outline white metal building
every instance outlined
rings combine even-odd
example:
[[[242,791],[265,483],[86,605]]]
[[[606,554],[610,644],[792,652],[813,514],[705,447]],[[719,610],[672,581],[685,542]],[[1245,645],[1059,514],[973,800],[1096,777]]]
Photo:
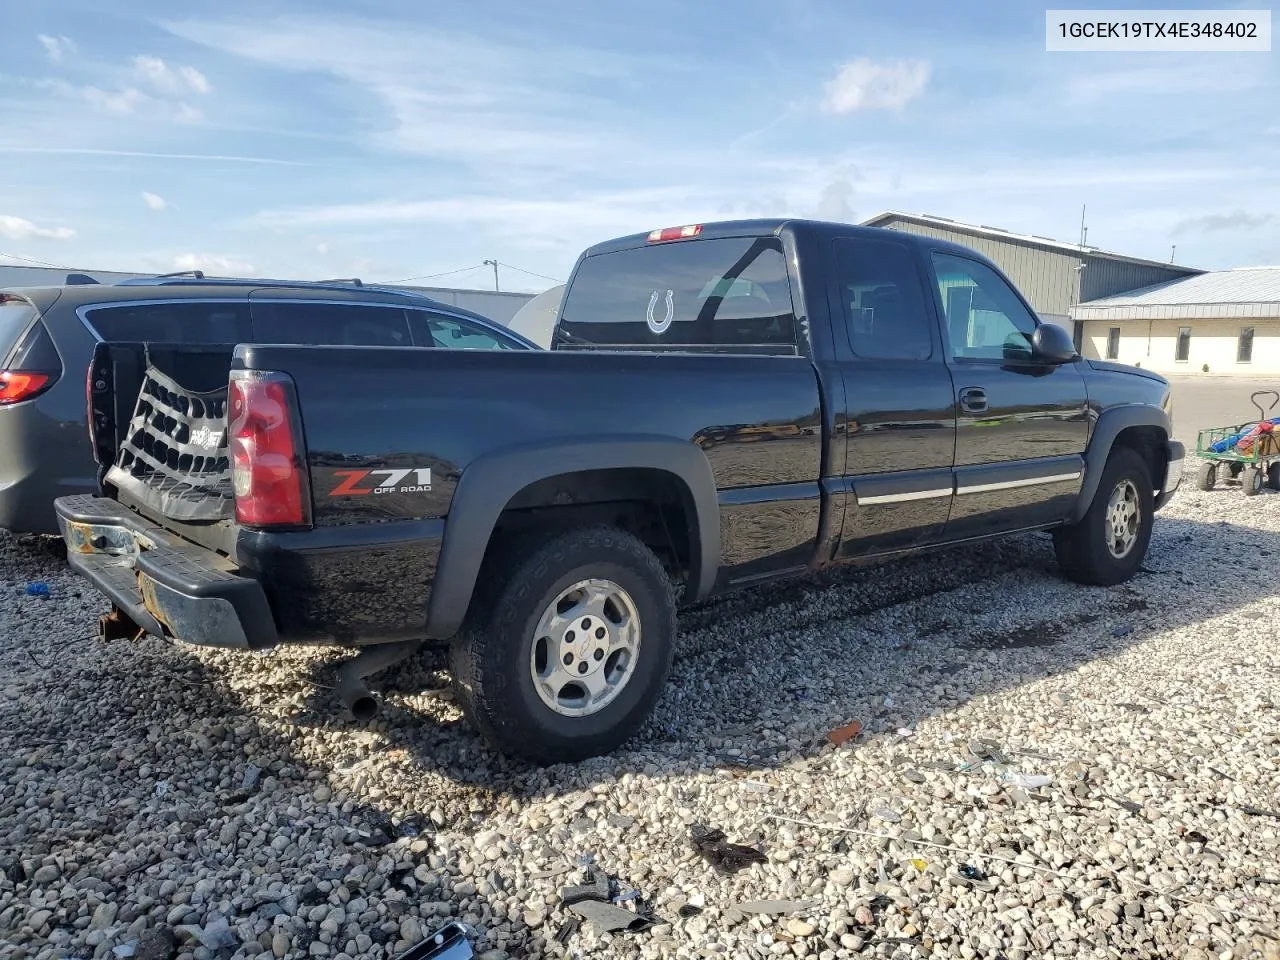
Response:
[[[1116,360],[1167,374],[1267,376],[1280,374],[1280,266],[1231,269],[1206,273],[1081,303],[1071,309],[1071,317],[1084,325],[1082,351],[1086,357]]]

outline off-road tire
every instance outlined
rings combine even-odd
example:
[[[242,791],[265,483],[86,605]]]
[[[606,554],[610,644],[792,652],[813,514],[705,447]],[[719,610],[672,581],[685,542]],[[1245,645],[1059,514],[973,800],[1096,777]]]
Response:
[[[1149,544],[1154,517],[1153,489],[1148,466],[1137,452],[1127,447],[1116,447],[1111,451],[1089,509],[1079,523],[1056,530],[1053,536],[1057,559],[1064,576],[1070,580],[1087,585],[1110,586],[1129,580],[1143,564]],[[1136,488],[1138,499],[1138,522],[1137,539],[1124,557],[1116,558],[1108,548],[1108,506],[1112,493],[1126,480]]]
[[[465,716],[493,748],[538,764],[574,762],[613,751],[636,733],[651,712],[662,691],[672,664],[676,626],[676,604],[672,583],[654,553],[632,535],[612,527],[592,527],[523,538],[499,548],[485,562],[468,618],[450,650],[455,694]],[[641,627],[640,650],[630,678],[614,699],[596,713],[579,717],[561,716],[539,698],[530,673],[531,653],[539,618],[560,593],[578,581],[604,577],[625,589],[635,604]]]

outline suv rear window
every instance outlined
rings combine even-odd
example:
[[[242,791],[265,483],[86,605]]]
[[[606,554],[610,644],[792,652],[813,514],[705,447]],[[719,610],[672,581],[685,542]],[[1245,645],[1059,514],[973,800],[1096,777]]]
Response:
[[[23,333],[38,314],[36,308],[26,299],[9,294],[0,292],[0,362],[5,360]]]
[[[97,307],[85,312],[86,320],[102,339],[108,341],[143,341],[159,343],[239,343],[253,340],[248,303],[231,301],[189,301],[185,302],[161,302]]]
[[[581,345],[662,347],[735,346],[795,347],[796,325],[785,259],[780,242],[771,237],[714,239],[668,243],[596,255],[583,261],[568,288],[559,326],[570,348]]]

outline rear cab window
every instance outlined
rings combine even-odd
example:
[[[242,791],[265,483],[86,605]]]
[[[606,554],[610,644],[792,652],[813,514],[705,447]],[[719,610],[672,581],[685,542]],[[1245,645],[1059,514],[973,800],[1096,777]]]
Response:
[[[782,243],[774,236],[681,241],[603,253],[584,259],[568,287],[557,330],[559,342],[568,348],[720,349],[775,353],[796,353],[797,325]]]

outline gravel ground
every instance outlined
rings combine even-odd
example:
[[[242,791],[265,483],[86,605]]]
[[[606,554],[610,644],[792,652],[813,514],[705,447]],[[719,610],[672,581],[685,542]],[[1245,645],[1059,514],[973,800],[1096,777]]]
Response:
[[[447,696],[441,656],[426,653],[393,681],[382,716],[367,729],[343,721],[328,685],[339,654],[308,649],[240,656],[146,640],[105,645],[89,637],[103,604],[40,545],[0,539],[0,957],[386,957],[453,916],[480,929],[479,956],[688,957],[1081,957],[1280,958],[1280,594],[1273,568],[1280,553],[1280,494],[1245,499],[1236,487],[1201,493],[1186,485],[1159,519],[1145,572],[1128,585],[1102,591],[1059,581],[1047,537],[1028,537],[744,593],[685,614],[674,677],[653,721],[627,751],[579,766],[534,770],[488,754]],[[657,917],[647,930],[600,935],[558,906],[561,886],[583,882],[586,856]],[[723,828],[730,840],[759,846],[768,860],[733,874],[717,872],[689,843],[692,824]],[[862,733],[836,746],[825,735],[857,719]],[[25,595],[29,581],[48,583],[49,598]]]

